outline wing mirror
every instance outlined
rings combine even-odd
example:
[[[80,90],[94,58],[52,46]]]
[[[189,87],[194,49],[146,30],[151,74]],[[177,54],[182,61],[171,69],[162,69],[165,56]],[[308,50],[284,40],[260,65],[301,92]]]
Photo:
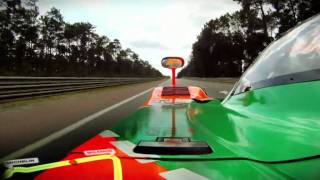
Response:
[[[161,63],[163,67],[171,69],[175,69],[178,68],[183,67],[184,63],[184,62],[183,58],[177,57],[166,57],[162,59]]]
[[[175,71],[178,67],[179,68],[183,67],[184,63],[184,59],[180,57],[166,57],[161,60],[161,62],[162,66],[166,68],[168,68],[172,70],[172,86],[175,87],[176,85]]]

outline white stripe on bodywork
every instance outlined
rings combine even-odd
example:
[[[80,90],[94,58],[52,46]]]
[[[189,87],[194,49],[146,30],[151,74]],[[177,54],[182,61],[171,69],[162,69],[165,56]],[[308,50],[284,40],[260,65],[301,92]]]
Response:
[[[187,169],[183,168],[178,168],[180,169],[171,170],[173,171],[168,171],[160,173],[160,177],[161,176],[168,180],[207,180],[209,179],[196,173]]]
[[[106,130],[99,133],[99,135],[103,137],[121,137],[119,135],[114,132],[110,130]]]
[[[148,157],[159,158],[159,156],[157,155],[142,154],[133,152],[133,150],[136,145],[132,143],[129,141],[114,141],[110,142],[116,147],[126,154],[131,157]],[[143,164],[151,162],[154,162],[155,160],[140,159],[136,159],[139,163]]]
[[[12,166],[24,165],[35,164],[39,163],[39,159],[37,157],[35,158],[30,158],[18,159],[10,160],[6,161],[3,163],[5,167],[10,168],[14,167]]]

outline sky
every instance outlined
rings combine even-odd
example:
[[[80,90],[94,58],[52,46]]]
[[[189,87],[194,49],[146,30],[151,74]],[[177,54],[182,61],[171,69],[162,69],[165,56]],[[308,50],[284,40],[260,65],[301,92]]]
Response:
[[[165,75],[169,75],[171,71],[167,69],[162,68],[160,62],[163,57],[170,56],[179,56],[188,61],[191,54],[192,47],[205,23],[226,13],[231,13],[240,9],[240,5],[232,0],[39,0],[38,4],[41,16],[53,7],[59,9],[65,21],[70,23],[79,22],[89,22],[95,26],[96,34],[105,35],[110,39],[119,39],[123,48],[130,48],[139,55],[141,59],[148,61],[151,65],[159,70]]]

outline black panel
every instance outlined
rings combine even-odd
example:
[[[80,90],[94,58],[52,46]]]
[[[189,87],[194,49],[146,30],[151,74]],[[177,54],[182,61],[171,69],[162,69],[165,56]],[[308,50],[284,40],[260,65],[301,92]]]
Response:
[[[139,153],[148,154],[169,155],[190,155],[205,154],[209,154],[213,152],[210,146],[204,141],[190,141],[189,138],[180,138],[172,137],[174,138],[167,137],[163,137],[165,138],[157,138],[157,141],[140,141],[137,146],[133,149],[134,152]]]
[[[189,90],[188,87],[163,87],[162,93],[161,96],[176,96],[174,95],[181,96],[190,96]]]

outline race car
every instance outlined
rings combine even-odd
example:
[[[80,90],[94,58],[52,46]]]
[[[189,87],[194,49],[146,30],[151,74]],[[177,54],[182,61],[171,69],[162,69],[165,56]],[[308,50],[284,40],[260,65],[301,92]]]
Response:
[[[299,25],[268,46],[242,76],[224,100],[210,98],[203,89],[193,86],[176,86],[175,69],[184,66],[184,60],[179,57],[166,57],[161,62],[163,66],[172,70],[172,86],[154,88],[151,97],[136,112],[82,144],[75,148],[61,161],[26,167],[14,167],[6,170],[3,177],[8,179],[18,173],[42,172],[35,179],[194,179],[198,180],[205,179],[320,179],[320,111],[319,107],[320,93],[320,14]]]

